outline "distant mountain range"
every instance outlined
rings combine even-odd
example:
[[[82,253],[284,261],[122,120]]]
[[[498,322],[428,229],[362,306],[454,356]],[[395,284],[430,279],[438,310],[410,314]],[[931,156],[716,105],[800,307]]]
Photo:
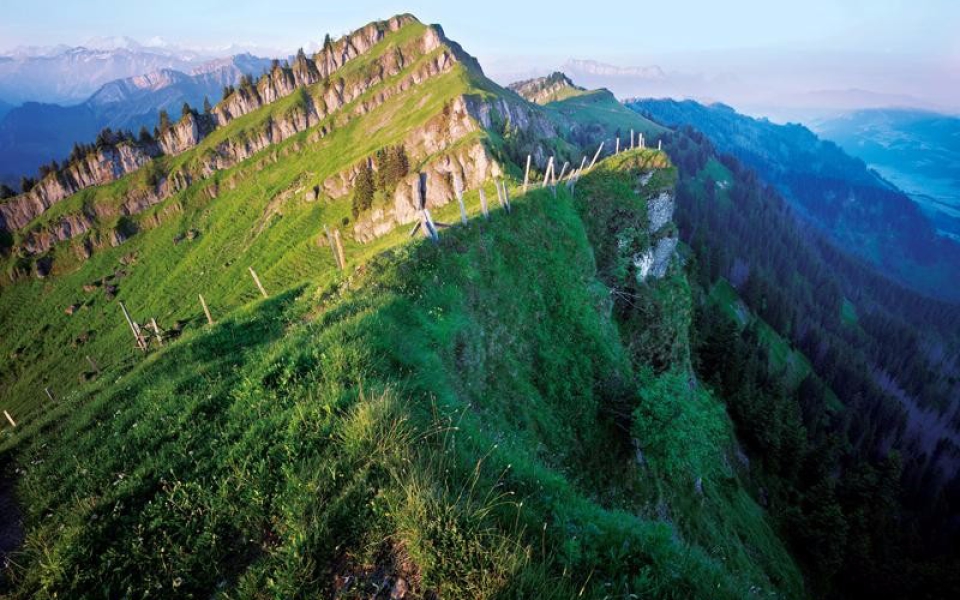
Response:
[[[19,107],[10,109],[0,121],[0,181],[12,186],[19,181],[20,175],[33,175],[40,165],[55,159],[61,159],[69,153],[74,142],[90,142],[102,128],[137,130],[142,125],[151,129],[156,125],[159,111],[166,110],[176,119],[184,101],[197,108],[207,96],[213,104],[219,100],[224,86],[237,84],[242,74],[257,75],[270,66],[270,60],[246,54],[206,62],[186,72],[170,69],[163,69],[146,74],[111,81],[103,85],[82,103],[69,106],[29,102]]]
[[[111,81],[166,69],[188,72],[210,59],[149,51],[125,49],[104,50],[75,47],[53,54],[0,56],[0,96],[5,102],[15,105],[27,102],[44,102],[66,104],[81,102],[102,86]]]
[[[933,221],[940,233],[951,236],[960,241],[960,118],[927,111],[911,109],[875,109],[857,111],[834,118],[813,122],[812,126],[821,136],[834,141],[851,154],[860,158],[910,195]]]
[[[955,282],[960,280],[960,245],[936,234],[936,228],[911,198],[832,142],[822,140],[807,128],[797,124],[779,125],[766,120],[748,117],[723,104],[704,105],[693,101],[640,99],[627,101],[627,105],[654,120],[673,127],[688,125],[706,134],[721,151],[733,155],[779,189],[802,217],[825,231],[845,249],[869,261],[890,277],[930,295],[957,300],[960,294]],[[925,150],[917,143],[900,153],[901,160],[924,160]]]

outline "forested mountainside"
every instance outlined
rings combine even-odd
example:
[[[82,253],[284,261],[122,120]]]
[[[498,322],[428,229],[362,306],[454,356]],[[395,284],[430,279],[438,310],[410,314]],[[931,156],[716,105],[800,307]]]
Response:
[[[628,101],[628,106],[668,126],[689,125],[706,134],[721,151],[732,154],[780,191],[799,215],[825,232],[844,250],[868,260],[887,276],[928,295],[954,301],[960,300],[960,251],[960,243],[937,234],[937,229],[917,204],[905,194],[867,168],[863,162],[848,155],[832,142],[825,142],[801,125],[779,125],[738,114],[729,107],[718,104],[707,106],[691,101],[641,99]]]
[[[957,589],[956,522],[958,315],[956,308],[897,288],[811,230],[802,229],[781,196],[694,131],[672,131],[624,107],[606,90],[587,91],[555,78],[529,82],[517,93],[487,80],[477,62],[438,27],[402,15],[370,24],[228,93],[208,114],[186,110],[177,122],[159,123],[157,137],[104,136],[39,181],[34,189],[0,204],[3,279],[0,286],[0,387],[6,422],[0,432],[0,504],[23,514],[0,531],[1,591],[10,598],[56,597],[631,598],[949,597]]]
[[[695,328],[699,337],[695,356],[701,374],[725,399],[741,440],[759,463],[757,481],[772,513],[778,515],[793,549],[811,573],[817,595],[881,598],[948,597],[958,588],[958,515],[960,511],[960,362],[960,308],[903,289],[837,248],[822,235],[797,227],[797,217],[775,188],[766,184],[732,155],[718,153],[704,134],[684,127],[667,137],[664,147],[679,167],[676,220],[682,237],[698,258],[696,279],[701,291]]]

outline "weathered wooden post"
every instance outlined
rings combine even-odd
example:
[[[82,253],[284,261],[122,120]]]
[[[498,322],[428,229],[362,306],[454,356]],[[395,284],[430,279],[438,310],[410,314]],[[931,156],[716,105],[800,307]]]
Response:
[[[498,196],[498,200],[501,206],[507,213],[511,213],[511,208],[508,195],[507,195],[506,186],[502,179],[495,178],[495,185]]]
[[[662,140],[658,140],[658,151],[662,151]]]
[[[463,225],[467,225],[467,214],[464,203],[462,183],[459,176],[455,176],[454,183],[456,193],[460,211],[461,221]]]
[[[248,267],[248,269],[259,290],[264,298],[268,298],[269,297],[260,280],[256,273],[252,267]]]
[[[158,345],[163,346],[163,341],[159,326],[158,325],[155,318],[151,318],[151,326],[156,338]]]
[[[544,179],[542,183],[541,189],[545,188],[550,184],[550,180],[552,172],[554,158],[551,156],[548,160],[544,175]]]
[[[640,149],[644,149],[645,147],[645,142],[643,133],[641,132],[639,135],[639,145]]]
[[[50,387],[45,387],[44,390],[48,398],[51,402],[55,402],[55,399],[52,393],[49,388]]]
[[[431,240],[435,243],[439,243],[439,235],[437,227],[430,214],[428,209],[424,207],[423,212],[424,218],[425,220],[426,230]]]
[[[346,266],[345,254],[340,233],[338,228],[333,229],[333,237],[335,245],[335,250],[337,257],[337,261],[342,271]]]
[[[634,144],[635,140],[635,133],[633,129],[631,129],[630,132],[630,149],[633,150],[635,146]]]
[[[480,201],[482,214],[485,218],[489,218],[489,214],[486,196],[482,185],[479,190]]]
[[[100,371],[99,367],[98,366],[92,358],[88,355],[86,355],[86,359],[95,373],[99,373]]]
[[[578,179],[581,175],[583,171],[586,164],[586,156],[583,156],[581,164],[576,173],[576,179]]]
[[[10,423],[12,427],[16,427],[17,425],[16,423],[9,413],[5,410],[4,409],[4,414],[6,418]]]
[[[120,306],[124,316],[135,338],[138,348],[142,351],[146,352],[146,343],[141,334],[139,328],[130,316],[123,302],[119,302]]]
[[[324,225],[324,229],[327,240],[333,254],[334,259],[336,265],[339,270],[343,270],[344,266],[341,262],[334,238],[329,229],[328,226]]]
[[[198,297],[209,325],[214,325],[214,320],[213,320],[207,305],[201,293]]]
[[[615,155],[617,155],[619,154],[620,146],[620,139],[618,136],[616,139],[615,151]]]
[[[592,169],[595,164],[596,163],[603,148],[604,144],[602,141],[596,152],[588,168],[588,170]]]
[[[525,171],[523,185],[523,191],[525,195],[528,188],[530,165],[531,167],[531,155],[528,154]]]
[[[565,173],[566,173],[567,169],[569,166],[569,162],[565,162],[558,177],[557,176],[557,181],[562,181]]]

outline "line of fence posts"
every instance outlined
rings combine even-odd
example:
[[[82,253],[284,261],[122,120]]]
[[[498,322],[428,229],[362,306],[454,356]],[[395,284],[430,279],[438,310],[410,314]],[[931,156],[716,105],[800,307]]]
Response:
[[[439,241],[438,224],[434,222],[426,205],[426,174],[422,172],[415,183],[417,196],[420,204],[420,222],[411,234],[415,233],[416,229],[422,227],[426,235],[434,242]],[[331,231],[325,224],[324,229],[338,269],[343,270],[345,266],[345,258],[338,228]],[[565,162],[558,176],[555,170],[555,158],[550,156],[541,187],[551,185],[555,195],[557,183],[563,180],[570,163]],[[122,312],[140,350],[146,353],[147,347],[147,339],[141,328],[132,318],[124,303],[120,302]],[[494,183],[500,205],[508,214],[511,209],[508,189],[504,178],[494,177]],[[467,224],[467,214],[464,201],[462,180],[455,176],[455,190],[460,210],[461,222]],[[587,156],[583,156],[579,169],[571,170],[567,179],[567,187],[572,190],[584,170]],[[212,326],[215,322],[202,294],[197,294],[208,324]],[[479,191],[482,215],[489,219],[489,210],[485,190],[481,187]],[[247,267],[258,289],[264,298],[269,297],[256,272],[252,267]],[[150,319],[150,326],[159,346],[163,345],[162,333],[154,317]],[[532,157],[528,154],[524,178],[523,191],[527,190],[529,182],[529,173]],[[592,168],[598,160],[605,142],[601,142],[588,168]],[[89,355],[85,357],[93,370],[99,374],[100,369]],[[644,143],[644,134],[640,133],[637,138],[642,149]],[[54,399],[48,387],[44,389],[50,400]],[[634,131],[631,129],[631,148],[634,143]],[[619,136],[616,141],[617,152],[619,152]],[[658,140],[658,149],[662,148],[662,142]],[[8,420],[13,421],[7,413]]]

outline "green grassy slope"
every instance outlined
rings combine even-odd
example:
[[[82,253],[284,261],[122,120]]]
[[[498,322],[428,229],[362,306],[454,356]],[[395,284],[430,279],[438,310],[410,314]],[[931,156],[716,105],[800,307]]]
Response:
[[[576,197],[536,190],[517,200],[513,210],[444,231],[440,244],[401,244],[374,256],[344,280],[331,271],[326,249],[308,248],[317,206],[280,218],[266,240],[235,239],[236,246],[272,261],[254,262],[273,297],[259,300],[240,260],[226,267],[218,247],[257,219],[222,197],[195,209],[199,215],[225,204],[230,213],[211,215],[196,241],[175,245],[153,231],[120,286],[132,309],[143,311],[175,303],[192,322],[179,340],[140,359],[116,330],[116,357],[127,362],[29,412],[15,432],[2,431],[3,458],[16,460],[29,538],[7,574],[10,597],[97,596],[312,597],[319,594],[358,598],[388,577],[403,576],[417,596],[434,589],[443,597],[694,597],[803,596],[799,574],[760,510],[738,484],[731,429],[721,404],[704,389],[687,387],[688,352],[680,343],[651,371],[648,359],[668,339],[681,339],[689,325],[690,299],[685,273],[675,266],[667,279],[632,291],[637,302],[661,317],[654,322],[616,316],[609,291],[629,282],[610,239],[644,238],[645,198],[675,178],[670,168],[638,190],[639,166],[664,165],[662,154],[634,152],[608,160],[578,184]],[[200,327],[191,293],[200,288],[210,297],[218,324]],[[196,277],[168,270],[171,252],[203,265]],[[97,269],[114,267],[106,253],[63,281],[83,282]],[[97,293],[93,306],[74,315],[118,312]],[[624,407],[639,416],[629,435],[618,424]],[[633,436],[644,452],[645,466],[637,466]],[[73,378],[66,372],[48,374],[65,385]],[[287,261],[316,252],[315,263]],[[269,186],[269,167],[258,178]]]
[[[607,123],[611,127],[620,131],[621,141],[621,148],[627,148],[629,144],[629,133],[631,129],[643,134],[649,140],[666,131],[663,127],[647,119],[639,121],[634,117],[637,113],[624,106],[608,90],[579,91],[545,105],[550,109],[561,115],[577,126],[588,128],[597,123]]]

